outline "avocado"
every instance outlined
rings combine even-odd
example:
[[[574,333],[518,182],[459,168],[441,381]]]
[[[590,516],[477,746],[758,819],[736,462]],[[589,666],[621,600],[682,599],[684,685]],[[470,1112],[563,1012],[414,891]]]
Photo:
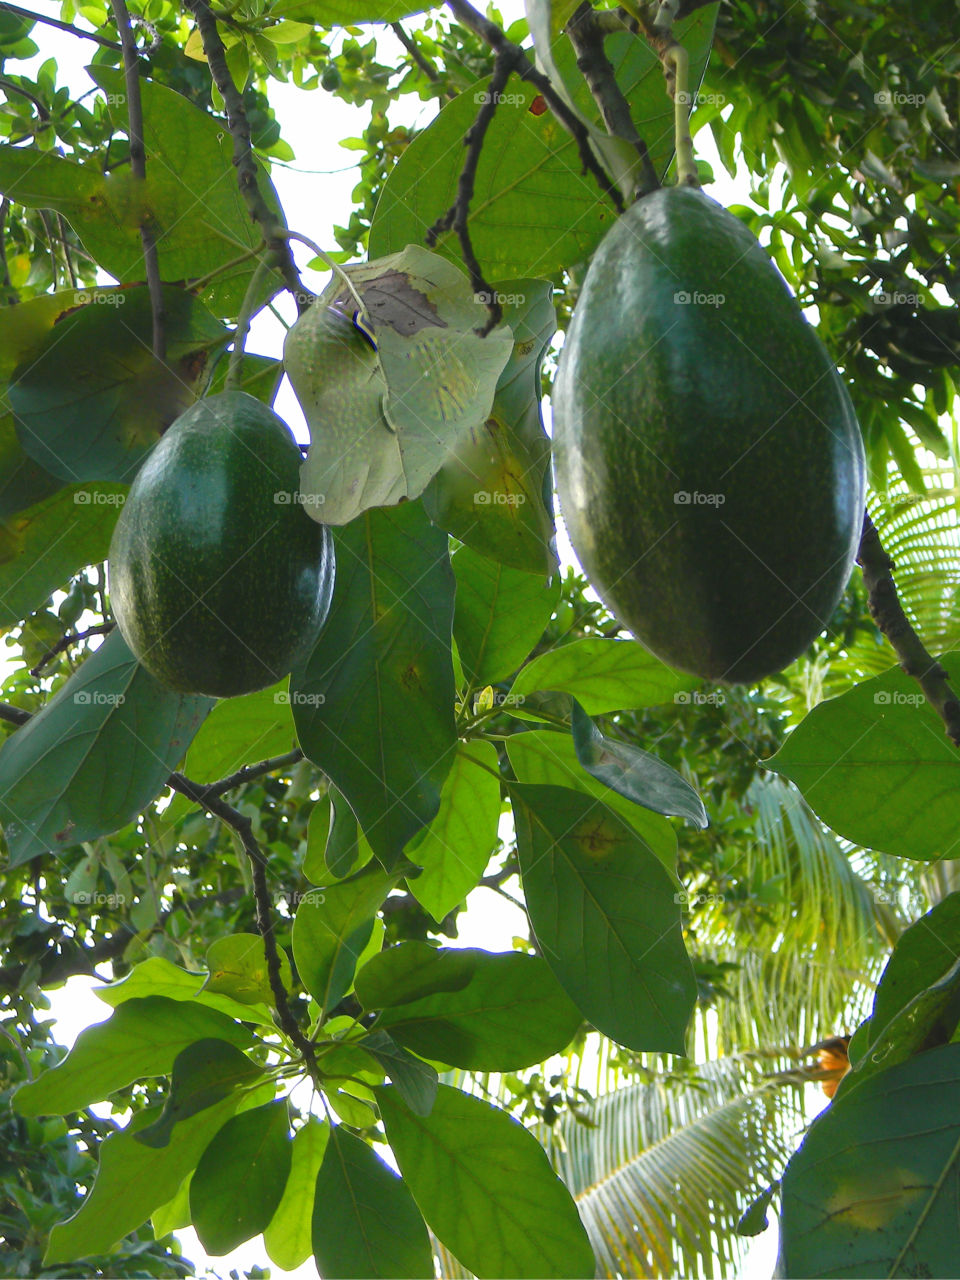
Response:
[[[752,682],[779,671],[802,653],[824,627],[844,591],[856,554],[864,510],[865,468],[862,442],[852,404],[828,353],[758,241],[738,219],[697,189],[661,188],[631,206],[608,233],[590,264],[565,340],[552,397],[555,471],[561,510],[578,559],[606,606],[651,651],[673,667],[719,682]]]
[[[300,451],[287,425],[259,400],[243,392],[227,391],[197,402],[171,425],[136,475],[112,537],[109,561],[112,610],[124,638],[141,663],[163,683],[180,692],[229,697],[267,687],[286,675],[317,639],[329,609],[334,579],[334,557],[330,530],[310,518],[299,500]]]

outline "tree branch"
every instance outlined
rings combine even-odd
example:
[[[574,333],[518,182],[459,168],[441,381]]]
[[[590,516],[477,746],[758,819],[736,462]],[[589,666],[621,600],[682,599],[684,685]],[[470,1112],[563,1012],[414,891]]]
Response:
[[[106,48],[121,51],[121,45],[95,33],[83,30],[66,22],[31,11],[13,4],[0,2],[0,10],[68,32],[78,37],[93,41]]]
[[[226,51],[218,31],[216,18],[205,0],[185,0],[185,5],[194,15],[212,77],[223,100],[228,126],[233,142],[233,162],[236,168],[240,193],[246,204],[252,220],[260,227],[268,250],[276,254],[278,268],[288,290],[294,298],[299,312],[303,312],[314,299],[314,294],[305,288],[300,278],[288,240],[279,234],[275,217],[260,190],[258,182],[257,163],[253,153],[250,128],[242,98],[234,83],[226,61]]]
[[[198,784],[186,778],[181,774],[170,775],[180,782],[188,783],[193,793],[190,798],[202,797],[195,802],[205,804],[206,797],[214,797],[256,778],[297,763],[304,759],[303,751],[297,748],[282,755],[266,759],[256,764],[246,765],[227,777],[209,784]]]
[[[398,21],[390,24],[392,30],[400,42],[410,55],[412,60],[428,79],[435,83],[441,78],[434,65],[427,59],[414,40],[405,30]],[[449,100],[456,95],[447,90],[443,95]]]
[[[611,135],[625,139],[636,149],[640,160],[641,176],[637,186],[637,195],[644,195],[661,186],[645,141],[639,134],[632,117],[629,104],[617,83],[614,69],[604,50],[604,34],[589,0],[584,0],[567,24],[565,29],[577,55],[577,64],[598,106],[607,129]]]
[[[0,719],[19,726],[24,724],[32,718],[32,714],[30,712],[5,703],[0,703]]]
[[[47,651],[30,671],[30,676],[39,677],[44,667],[48,665],[54,658],[74,645],[93,636],[109,634],[115,627],[114,622],[106,622],[91,627],[82,632],[78,632],[65,635],[58,640],[54,646]]]
[[[960,704],[948,681],[948,673],[927,650],[908,620],[900,603],[892,573],[894,562],[885,551],[869,514],[865,513],[857,561],[861,566],[868,591],[868,608],[878,627],[893,647],[903,671],[917,681],[927,700],[943,721],[949,738],[956,745],[960,746]]]
[[[135,178],[143,182],[146,177],[146,162],[142,107],[138,69],[139,57],[125,0],[110,0],[122,46],[130,149],[131,169]],[[158,361],[164,361],[166,349],[162,288],[156,240],[148,214],[140,224],[145,270],[151,305],[153,354]]]

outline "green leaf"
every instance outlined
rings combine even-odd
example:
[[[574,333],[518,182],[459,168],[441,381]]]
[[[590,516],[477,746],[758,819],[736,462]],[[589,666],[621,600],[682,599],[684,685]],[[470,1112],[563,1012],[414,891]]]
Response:
[[[625,798],[661,814],[683,817],[701,830],[709,825],[706,811],[698,793],[679,773],[653,755],[633,745],[602,734],[577,701],[573,700],[571,717],[573,742],[579,762],[588,773]]]
[[[154,1149],[169,1145],[176,1125],[219,1102],[237,1090],[262,1077],[262,1069],[242,1052],[222,1040],[204,1039],[189,1045],[178,1054],[172,1067],[170,1088],[161,1113],[155,1123],[137,1133],[137,1140]]]
[[[429,1115],[436,1098],[439,1081],[436,1069],[401,1046],[386,1032],[378,1030],[372,1032],[358,1042],[376,1058],[397,1089],[407,1107],[417,1115]]]
[[[361,1140],[338,1126],[332,1130],[317,1180],[313,1217],[313,1250],[318,1270],[325,1280],[432,1280],[434,1273],[433,1257],[427,1229],[406,1184]]]
[[[219,700],[191,744],[184,766],[184,772],[195,781],[209,783],[230,775],[246,764],[255,763],[289,751],[295,744],[296,737],[284,681],[270,688],[238,697]]]
[[[498,758],[493,744],[481,741],[460,742],[442,791],[440,807],[431,824],[408,844],[405,856],[424,868],[421,875],[408,881],[412,895],[439,922],[451,910],[462,902],[481,877],[498,842],[498,826],[501,807]]]
[[[696,678],[673,671],[634,640],[587,638],[562,645],[540,655],[520,670],[511,690],[514,700],[537,691],[558,690],[577,698],[589,716],[625,709],[645,707],[671,701],[676,693],[693,688],[700,682]]]
[[[414,1116],[399,1098],[396,1088],[380,1087],[376,1092],[387,1135],[402,1173],[434,1235],[479,1279],[510,1276],[522,1280],[593,1277],[595,1269],[593,1253],[572,1197],[551,1168],[546,1155],[532,1134],[507,1114],[483,1100],[442,1084],[430,1116]]]
[[[44,471],[24,451],[17,436],[12,413],[0,417],[0,521],[6,520],[12,515],[39,504],[62,487],[62,481]],[[6,307],[5,312],[14,308]]]
[[[426,6],[423,0],[280,0],[271,9],[271,14],[280,15],[327,28],[348,26],[361,22],[396,22],[402,18],[422,11]]]
[[[136,1134],[154,1121],[162,1110],[158,1105],[138,1112],[122,1132],[110,1134],[99,1148],[99,1163],[94,1185],[76,1214],[52,1228],[43,1265],[50,1266],[108,1252],[116,1243],[147,1220],[155,1209],[173,1199],[185,1177],[193,1170],[209,1142],[238,1106],[239,1095],[233,1095],[182,1124],[168,1147],[153,1149],[137,1141]]]
[[[37,715],[7,739],[0,751],[0,817],[10,852],[10,866],[17,866],[33,856],[95,838],[123,827],[161,791],[170,772],[180,760],[198,726],[213,704],[210,699],[173,693],[153,678],[133,657],[119,632],[115,630]]]
[[[148,288],[144,287],[75,295],[95,299],[66,314],[12,376],[8,396],[23,449],[51,474],[71,483],[104,480],[129,483],[165,429],[194,402],[203,385],[211,352],[228,341],[227,329],[187,291],[168,286],[162,290],[167,354],[162,363],[151,353],[152,315]]]
[[[526,904],[542,955],[586,1018],[600,1031],[627,1048],[683,1054],[685,1033],[696,999],[694,972],[684,947],[676,882],[618,814],[573,790],[516,783],[511,789]]]
[[[273,1018],[268,1011],[246,1006],[231,998],[204,990],[207,973],[192,973],[173,964],[163,957],[153,956],[139,963],[121,980],[92,989],[99,998],[112,1007],[117,1007],[128,1000],[156,995],[180,1002],[194,1002],[203,1006],[219,1010],[234,1019],[257,1023],[274,1028]]]
[[[199,1005],[186,1005],[155,995],[124,1002],[106,1021],[82,1029],[66,1059],[16,1091],[14,1107],[23,1116],[67,1114],[104,1099],[112,1093],[141,1078],[168,1074],[181,1051],[196,1041],[220,1043],[231,1053],[252,1043],[250,1032],[223,1014]]]
[[[55,590],[62,587],[86,565],[100,563],[107,558],[112,532],[126,491],[123,486],[98,484],[61,490],[32,506],[0,521],[0,627],[12,626],[40,608]]]
[[[492,285],[501,303],[504,321],[513,329],[514,349],[498,380],[493,406],[487,420],[459,443],[424,493],[424,506],[433,521],[474,550],[515,569],[550,575],[556,567],[550,467],[550,442],[543,429],[540,404],[542,359],[557,326],[550,281],[522,279]]]
[[[904,1275],[951,1276],[957,1271],[956,1206],[960,1192],[960,1045],[953,1044],[930,1051],[874,1076],[845,1098],[838,1098],[817,1118],[782,1178],[781,1239],[777,1274],[784,1277],[865,1277]]]
[[[337,576],[332,605],[324,633],[306,664],[292,672],[290,690],[299,740],[307,756],[324,771],[349,802],[376,856],[387,866],[394,864],[410,836],[431,822],[439,809],[441,788],[452,763],[456,740],[451,640],[454,588],[445,535],[430,526],[419,504],[406,503],[397,508],[368,512],[334,536]]]
[[[190,1206],[194,1227],[205,1251],[215,1256],[223,1255],[266,1229],[280,1204],[291,1168],[291,1145],[286,1099],[281,1099],[232,1117],[217,1133],[200,1158],[190,1186]]]
[[[275,1001],[269,978],[264,941],[262,937],[254,934],[240,933],[224,936],[214,941],[207,950],[206,960],[210,974],[205,986],[206,990],[227,995],[244,1005],[261,1003],[273,1008]],[[292,971],[285,953],[281,948],[279,954],[281,982],[288,991],[293,987]]]
[[[953,966],[960,951],[960,891],[950,894],[904,931],[898,939],[876,990],[871,1018],[871,1037],[875,1038],[914,998],[946,974]]]
[[[322,1011],[329,1012],[351,987],[359,958],[371,935],[375,916],[397,878],[389,875],[377,864],[372,864],[355,875],[318,893],[307,894],[299,903],[292,931],[293,956],[302,982],[317,1001]]]
[[[477,689],[513,675],[540,639],[560,596],[560,582],[555,576],[549,583],[530,573],[508,568],[463,546],[452,559],[456,585],[456,602],[453,629],[466,679]]]
[[[282,1199],[263,1236],[266,1254],[280,1270],[292,1271],[308,1260],[312,1252],[312,1224],[317,1176],[321,1167],[330,1134],[330,1126],[309,1115],[305,1123],[295,1134],[291,1149],[291,1168]]]
[[[953,850],[960,821],[960,756],[945,734],[941,720],[927,703],[916,682],[896,667],[814,707],[765,766],[793,781],[820,818],[842,836],[859,845],[914,859],[936,859]],[[960,678],[960,653],[950,653],[939,659],[955,688]]]
[[[368,509],[419,497],[456,443],[482,426],[490,411],[498,378],[513,348],[513,334],[503,324],[485,337],[478,335],[487,315],[464,271],[413,242],[394,255],[345,268],[287,333],[284,345],[285,367],[311,429],[311,446],[301,472],[301,494],[321,506],[324,524],[344,525]],[[358,294],[365,306],[364,325],[377,349],[359,333],[352,320]]]
[[[140,87],[143,108],[145,149],[152,162],[143,189],[126,165],[104,175],[94,161],[82,165],[32,148],[0,147],[0,191],[29,208],[51,209],[63,214],[99,265],[121,282],[142,281],[144,272],[139,225],[149,215],[158,242],[161,277],[166,280],[197,279],[221,267],[226,267],[199,295],[216,314],[236,315],[256,264],[255,258],[227,267],[247,250],[255,250],[262,239],[260,228],[252,221],[239,190],[232,160],[232,141],[225,124],[154,79],[144,79]],[[97,65],[87,71],[107,93],[124,100],[123,70]],[[279,223],[284,221],[272,186],[261,170],[257,182]]]
[[[466,962],[474,969],[468,985],[452,990],[441,990],[412,1002],[386,1008],[376,1024],[400,1043],[425,1058],[465,1069],[484,1071],[517,1070],[538,1063],[565,1049],[581,1025],[581,1015],[541,957],[517,952],[493,953],[472,949],[437,950],[434,965],[439,974],[448,963],[458,979]]]
[[[333,786],[329,786],[330,811],[322,853],[322,863],[328,875],[321,875],[319,884],[328,878],[343,879],[366,864],[372,856],[372,849],[359,830],[356,818],[345,797]]]
[[[585,772],[577,758],[573,740],[568,734],[543,730],[514,734],[507,742],[508,757],[518,779],[524,782],[572,788],[590,796],[613,809],[637,832],[641,839],[671,874],[675,874],[677,863],[677,840],[675,832],[667,820],[637,806]]]
[[[365,1011],[403,1005],[436,993],[462,990],[473,978],[475,971],[474,960],[466,949],[442,949],[425,942],[406,940],[379,952],[358,971],[356,979],[356,993]]]

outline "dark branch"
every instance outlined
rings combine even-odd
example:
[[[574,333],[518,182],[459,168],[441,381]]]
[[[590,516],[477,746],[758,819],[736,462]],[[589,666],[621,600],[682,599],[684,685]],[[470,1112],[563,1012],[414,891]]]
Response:
[[[399,22],[390,23],[392,30],[400,42],[410,55],[412,60],[428,79],[435,83],[441,78],[434,65],[427,59],[414,40],[405,30]],[[444,96],[451,99],[454,94],[448,91]]]
[[[233,162],[236,168],[240,193],[246,204],[252,220],[260,227],[268,251],[275,253],[280,272],[301,313],[311,304],[315,297],[303,284],[292,255],[289,240],[279,234],[276,219],[259,188],[256,160],[253,153],[250,128],[241,94],[236,87],[226,61],[226,51],[217,28],[217,20],[205,0],[185,0],[186,7],[194,14],[212,77],[223,99],[228,126],[233,142]]]
[[[95,33],[83,30],[66,22],[31,11],[13,4],[0,2],[0,10],[68,32],[78,37],[93,41],[104,47],[120,51],[121,45]]]
[[[84,631],[65,635],[58,640],[54,646],[45,653],[34,667],[30,669],[30,676],[39,677],[43,669],[57,656],[71,647],[93,636],[108,634],[114,629],[115,624],[111,622],[105,622],[91,627]]]
[[[125,0],[111,0],[111,5],[121,41],[123,56],[131,166],[135,178],[143,182],[146,177],[146,161],[142,107],[139,79],[139,57]],[[160,361],[165,360],[166,348],[162,287],[155,234],[147,214],[140,226],[146,276],[151,304],[152,326],[152,347],[155,358]]]
[[[255,764],[246,765],[229,776],[211,784],[199,784],[191,782],[179,774],[174,776],[190,783],[196,794],[205,797],[214,797],[259,777],[290,766],[299,762],[304,758],[302,750],[296,748],[282,755],[267,759]],[[206,803],[204,798],[196,803]]]
[[[24,724],[32,718],[32,713],[8,704],[0,703],[0,719],[19,726]]]
[[[637,188],[637,195],[644,195],[656,189],[660,184],[645,141],[639,134],[632,118],[629,104],[617,83],[614,69],[604,50],[604,34],[589,0],[585,0],[576,11],[565,28],[577,56],[577,64],[599,108],[608,132],[629,142],[636,149],[640,161],[641,173]]]
[[[948,681],[948,673],[929,653],[908,620],[900,603],[892,574],[895,565],[884,549],[869,514],[865,513],[857,561],[861,566],[868,591],[868,608],[878,627],[891,644],[905,673],[917,681],[927,700],[943,721],[949,738],[956,745],[960,746],[960,704]]]

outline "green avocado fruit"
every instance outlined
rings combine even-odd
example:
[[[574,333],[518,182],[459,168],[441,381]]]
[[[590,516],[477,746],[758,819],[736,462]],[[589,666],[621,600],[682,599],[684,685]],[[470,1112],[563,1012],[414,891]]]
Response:
[[[696,189],[675,187],[658,190],[635,203],[607,234],[591,262],[568,330],[552,395],[555,470],[561,509],[573,548],[606,607],[649,649],[672,667],[721,682],[752,682],[783,669],[809,646],[832,615],[851,573],[864,517],[865,457],[854,409],[829,355],[756,238],[731,213]]]
[[[113,535],[109,560],[112,611],[124,638],[140,662],[164,684],[180,692],[230,698],[277,683],[316,642],[329,610],[334,580],[334,558],[330,530],[309,517],[299,499],[300,450],[286,424],[259,400],[243,392],[227,391],[197,402],[171,425],[135,477]]]

